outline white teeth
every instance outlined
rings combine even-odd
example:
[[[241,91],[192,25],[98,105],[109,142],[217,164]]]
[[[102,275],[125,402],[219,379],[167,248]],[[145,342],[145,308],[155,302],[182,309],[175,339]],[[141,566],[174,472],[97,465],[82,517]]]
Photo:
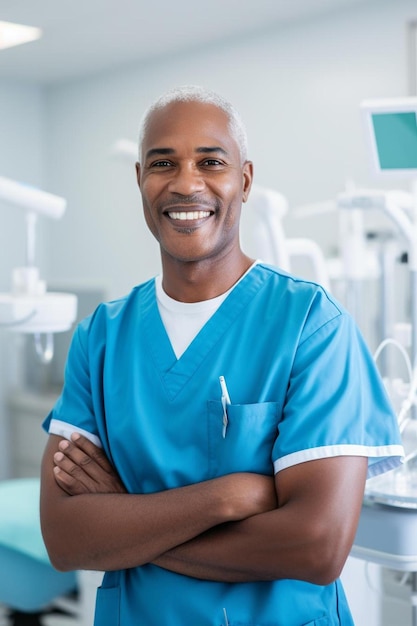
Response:
[[[178,220],[197,220],[211,216],[209,211],[187,211],[185,212],[169,212],[168,214],[171,219]]]

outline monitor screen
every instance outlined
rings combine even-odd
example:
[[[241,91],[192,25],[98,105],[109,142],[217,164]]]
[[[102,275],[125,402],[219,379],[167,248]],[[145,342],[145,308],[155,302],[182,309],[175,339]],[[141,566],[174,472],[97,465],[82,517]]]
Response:
[[[366,133],[373,169],[377,174],[401,177],[405,176],[417,179],[417,98],[404,98],[400,99],[364,101],[361,106],[364,116]]]

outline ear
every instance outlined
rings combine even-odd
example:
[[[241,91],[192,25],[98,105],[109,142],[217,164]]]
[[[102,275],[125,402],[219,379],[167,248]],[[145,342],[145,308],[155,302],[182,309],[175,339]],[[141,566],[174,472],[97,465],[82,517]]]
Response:
[[[136,162],[135,164],[136,170],[136,174],[137,182],[140,189],[140,183],[141,171],[141,167],[139,162]]]
[[[242,170],[243,178],[243,185],[242,202],[246,202],[249,196],[250,190],[252,185],[253,175],[253,163],[250,161],[246,161],[243,166],[243,172]]]

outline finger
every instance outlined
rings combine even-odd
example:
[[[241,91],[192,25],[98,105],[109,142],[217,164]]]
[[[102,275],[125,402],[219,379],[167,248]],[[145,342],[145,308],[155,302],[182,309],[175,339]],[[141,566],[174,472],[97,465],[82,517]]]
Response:
[[[87,488],[78,480],[71,475],[65,472],[62,468],[58,466],[54,466],[53,470],[55,479],[59,487],[64,490],[67,494],[72,495],[78,495],[83,494],[89,492]]]
[[[58,445],[59,451],[56,462],[59,466],[86,486],[89,492],[99,492],[103,493],[114,492],[125,492],[125,488],[117,473],[107,461],[103,469],[103,461],[100,465],[96,460],[98,456],[104,456],[101,450],[92,444],[94,456],[92,459],[75,444],[66,440],[61,440]],[[89,451],[91,446],[85,446]],[[83,443],[89,440],[84,439]],[[62,454],[63,459],[59,455]]]
[[[96,461],[96,457],[92,457],[79,448],[76,444],[67,440],[61,440],[58,445],[59,451],[63,453],[67,459],[80,468],[85,473],[92,478],[99,481],[103,473],[109,473],[108,469],[102,467],[102,465]]]
[[[78,482],[85,487],[87,491],[94,491],[97,483],[96,479],[85,470],[90,466],[88,465],[80,465],[63,452],[60,450],[54,454],[54,462],[56,466],[66,474],[72,478],[74,482]]]
[[[85,466],[80,466],[75,463],[67,456],[63,452],[59,451],[54,454],[55,469],[54,467],[55,476],[59,485],[72,495],[83,493],[126,493],[126,489],[115,471],[110,474],[106,472],[101,468],[95,465],[97,472],[97,477],[88,475],[85,470]]]
[[[87,438],[83,436],[78,432],[74,432],[71,436],[71,442],[75,445],[99,465],[106,471],[110,473],[114,470],[113,469],[106,456],[102,448],[99,447],[94,444]]]

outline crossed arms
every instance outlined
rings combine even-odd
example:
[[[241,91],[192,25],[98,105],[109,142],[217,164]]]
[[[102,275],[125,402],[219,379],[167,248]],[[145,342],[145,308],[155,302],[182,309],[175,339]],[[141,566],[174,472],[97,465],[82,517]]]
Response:
[[[366,457],[343,456],[311,461],[282,470],[273,478],[250,473],[236,473],[188,486],[151,494],[128,494],[116,473],[102,451],[77,433],[70,442],[50,434],[42,463],[41,498],[41,520],[43,536],[53,565],[60,570],[90,569],[97,570],[124,569],[150,563],[190,577],[227,582],[243,582],[292,578],[327,585],[339,576],[352,545],[361,509],[367,466]]]

